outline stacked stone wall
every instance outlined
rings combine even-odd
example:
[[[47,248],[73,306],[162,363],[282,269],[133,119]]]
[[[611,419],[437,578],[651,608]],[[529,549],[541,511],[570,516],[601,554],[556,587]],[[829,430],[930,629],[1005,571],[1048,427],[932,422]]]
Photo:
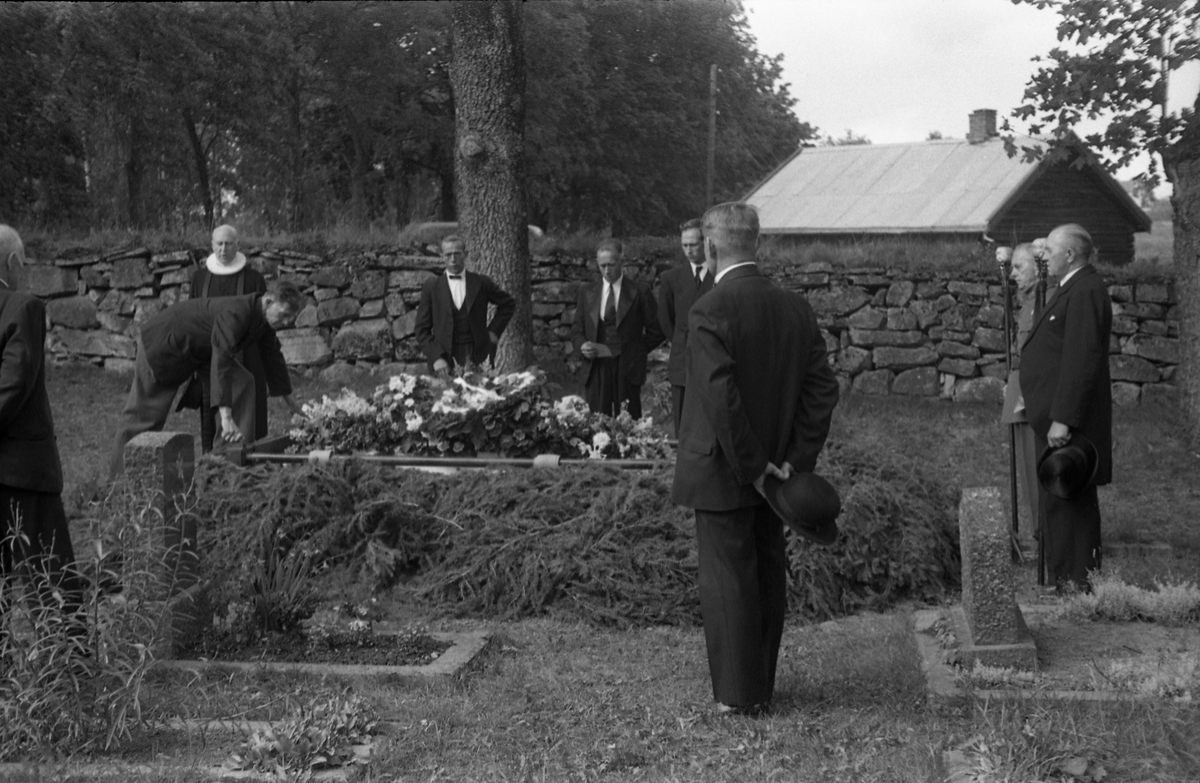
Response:
[[[995,272],[918,273],[888,268],[837,270],[827,264],[777,265],[770,272],[779,283],[806,296],[817,312],[833,364],[845,388],[862,394],[943,397],[961,401],[1000,400],[1005,376],[1003,290]],[[309,301],[293,328],[279,333],[289,365],[320,368],[335,363],[422,362],[413,333],[421,284],[442,270],[440,259],[384,248],[318,255],[287,250],[248,250],[249,262],[269,279],[283,277],[303,288]],[[160,253],[143,248],[105,255],[76,255],[47,262],[31,261],[26,271],[29,290],[47,301],[48,349],[58,360],[86,360],[116,371],[132,368],[138,327],[145,319],[189,295],[190,278],[208,250],[174,249]],[[1175,377],[1179,354],[1178,309],[1171,278],[1115,280],[1110,286],[1114,310],[1110,363],[1115,401],[1122,405],[1178,398]],[[570,333],[579,286],[598,277],[591,260],[560,255],[534,258],[532,272],[532,305],[535,354],[542,365],[573,370],[579,357],[572,353]],[[627,273],[652,283],[676,261],[662,257],[630,262]]]

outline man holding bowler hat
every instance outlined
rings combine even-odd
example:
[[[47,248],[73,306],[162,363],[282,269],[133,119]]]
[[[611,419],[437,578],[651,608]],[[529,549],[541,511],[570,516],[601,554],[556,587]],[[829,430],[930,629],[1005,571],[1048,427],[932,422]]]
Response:
[[[1101,567],[1101,534],[1097,487],[1112,481],[1112,397],[1108,358],[1113,310],[1105,281],[1090,263],[1094,247],[1089,233],[1076,223],[1057,227],[1047,236],[1044,249],[1049,274],[1059,277],[1059,285],[1037,316],[1021,350],[1021,386],[1025,397],[1027,417],[1034,433],[1039,455],[1040,499],[1047,583],[1061,590],[1068,586],[1089,590],[1088,572]],[[1075,452],[1090,456],[1093,467],[1065,472]],[[1056,476],[1074,475],[1070,481],[1054,480]]]
[[[703,232],[706,257],[715,265],[715,284],[689,311],[687,370],[672,500],[695,510],[699,556],[699,589],[713,694],[722,713],[756,715],[770,708],[786,605],[786,553],[781,517],[817,543],[832,543],[835,536],[836,494],[823,480],[811,475],[828,433],[839,390],[813,310],[803,297],[776,286],[755,264],[759,228],[758,213],[746,203],[725,203],[712,208],[704,215]]]

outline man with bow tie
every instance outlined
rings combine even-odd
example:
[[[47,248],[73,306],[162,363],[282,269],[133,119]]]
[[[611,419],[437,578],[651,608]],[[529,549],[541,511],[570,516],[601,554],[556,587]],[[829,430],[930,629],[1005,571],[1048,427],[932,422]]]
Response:
[[[617,239],[607,239],[597,248],[597,263],[602,279],[596,283],[581,288],[578,295],[571,340],[584,359],[581,372],[585,382],[585,398],[592,411],[614,416],[624,407],[634,419],[641,417],[641,389],[647,375],[647,354],[665,340],[658,322],[655,300],[648,285],[623,275],[623,244]]]
[[[1090,262],[1095,247],[1088,232],[1076,223],[1056,227],[1045,240],[1044,249],[1048,272],[1059,279],[1059,284],[1035,319],[1021,349],[1020,382],[1026,405],[1026,415],[1035,437],[1038,454],[1067,445],[1076,431],[1088,439],[1098,451],[1098,464],[1095,477],[1076,498],[1063,499],[1040,489],[1039,502],[1044,521],[1043,536],[1047,582],[1061,590],[1069,585],[1087,591],[1089,571],[1101,568],[1101,524],[1097,488],[1112,481],[1112,398],[1109,359],[1112,306],[1105,281]]]
[[[692,219],[681,225],[681,246],[687,263],[670,270],[661,276],[658,297],[658,313],[663,333],[669,337],[671,343],[668,364],[668,376],[672,390],[672,402],[675,432],[679,432],[686,380],[686,353],[688,329],[688,314],[695,300],[712,288],[713,278],[711,270],[706,266],[703,245],[702,220]]]
[[[441,241],[441,253],[446,273],[430,279],[422,287],[415,325],[415,334],[419,345],[426,356],[432,372],[443,373],[453,368],[481,365],[492,353],[515,310],[515,300],[488,277],[466,270],[467,251],[465,241],[453,234]],[[489,324],[488,317],[488,304],[495,305],[495,312]]]

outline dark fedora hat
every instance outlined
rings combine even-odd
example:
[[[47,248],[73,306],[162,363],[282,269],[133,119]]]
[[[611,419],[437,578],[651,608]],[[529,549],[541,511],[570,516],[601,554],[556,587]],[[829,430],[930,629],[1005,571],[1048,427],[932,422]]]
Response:
[[[841,510],[841,500],[836,490],[828,481],[811,472],[797,472],[784,482],[773,476],[767,476],[764,481],[764,494],[774,512],[796,533],[818,544],[828,546],[836,540],[838,531],[835,521]]]
[[[1066,445],[1058,448],[1048,447],[1040,457],[1037,469],[1039,483],[1049,493],[1059,498],[1070,499],[1078,497],[1095,479],[1099,465],[1099,453],[1094,444],[1079,432],[1074,432]]]

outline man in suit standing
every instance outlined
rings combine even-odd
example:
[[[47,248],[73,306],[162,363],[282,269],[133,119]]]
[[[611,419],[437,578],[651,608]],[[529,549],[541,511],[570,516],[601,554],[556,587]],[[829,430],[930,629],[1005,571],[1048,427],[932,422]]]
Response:
[[[611,416],[618,416],[623,406],[635,420],[641,416],[641,388],[647,377],[647,354],[665,340],[658,323],[655,301],[649,285],[623,276],[623,245],[619,240],[607,239],[597,249],[597,263],[602,279],[596,283],[581,288],[578,294],[571,340],[584,359],[581,372],[585,382],[585,398],[591,410]]]
[[[1090,262],[1094,246],[1088,232],[1076,223],[1057,227],[1046,237],[1045,248],[1048,272],[1059,278],[1059,285],[1035,320],[1021,350],[1021,386],[1025,400],[1027,417],[1034,433],[1038,454],[1065,445],[1079,432],[1098,449],[1098,465],[1095,478],[1076,498],[1063,499],[1040,489],[1040,513],[1045,521],[1043,540],[1048,583],[1061,590],[1069,585],[1088,590],[1088,571],[1101,568],[1101,526],[1097,487],[1110,483],[1112,472],[1112,397],[1109,364],[1112,307],[1106,283]]]
[[[668,366],[668,375],[672,390],[674,428],[678,436],[686,381],[686,369],[685,360],[688,330],[688,314],[694,301],[712,288],[712,274],[705,264],[703,245],[702,220],[694,219],[681,226],[681,246],[687,263],[661,275],[658,296],[658,312],[663,333],[668,336],[671,342]]]
[[[243,366],[238,356],[249,346],[257,346],[268,377],[287,378],[287,368],[274,330],[289,327],[304,304],[303,294],[292,282],[275,280],[268,284],[266,293],[214,298],[191,299],[172,305],[147,320],[141,327],[132,384],[120,421],[110,462],[110,479],[115,479],[123,470],[123,453],[126,444],[139,433],[162,430],[178,387],[198,371],[207,372],[212,398],[218,409],[221,441],[230,442],[255,439],[255,382],[253,374]],[[302,408],[288,390],[279,392],[292,412],[303,416]]]
[[[0,224],[0,519],[0,617],[6,613],[10,580],[24,568],[43,609],[59,609],[72,617],[82,604],[83,582],[78,573],[61,496],[63,481],[50,404],[46,390],[44,365],[45,307],[39,299],[17,291],[24,262],[23,243],[14,228]]]
[[[699,591],[713,692],[722,713],[758,715],[770,707],[786,606],[786,561],[783,523],[763,498],[764,480],[769,474],[785,480],[795,472],[812,472],[827,436],[839,390],[813,310],[803,297],[780,288],[760,272],[755,262],[759,223],[755,208],[743,203],[725,203],[707,210],[703,225],[705,251],[716,272],[713,289],[695,302],[689,316],[686,387],[672,497],[674,502],[695,509],[699,557]]]
[[[466,270],[467,252],[465,242],[458,236],[452,235],[442,239],[441,250],[446,272],[426,282],[422,287],[415,326],[416,337],[432,372],[446,372],[456,366],[481,365],[492,354],[503,332],[515,311],[515,300],[488,277]],[[495,305],[495,313],[490,323],[487,319],[489,303]]]

